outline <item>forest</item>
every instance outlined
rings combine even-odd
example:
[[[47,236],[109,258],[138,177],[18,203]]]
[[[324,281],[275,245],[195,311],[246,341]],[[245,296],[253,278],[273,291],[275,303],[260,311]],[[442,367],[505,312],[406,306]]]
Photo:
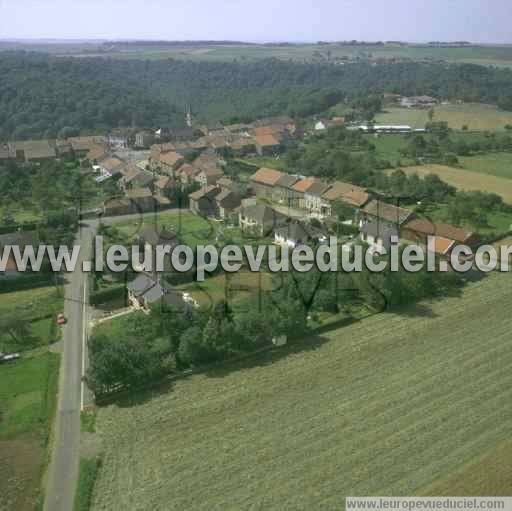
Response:
[[[52,139],[62,133],[72,134],[99,132],[121,126],[178,126],[184,124],[184,113],[189,105],[198,121],[226,121],[249,120],[270,115],[286,113],[298,118],[324,112],[331,106],[345,99],[352,102],[372,94],[391,92],[407,95],[426,94],[443,99],[455,99],[496,104],[503,108],[512,109],[512,70],[486,67],[469,64],[419,63],[381,64],[353,63],[342,66],[322,63],[302,63],[269,59],[252,62],[198,62],[174,60],[119,60],[104,58],[82,59],[58,57],[38,53],[4,52],[0,54],[0,140],[46,137]]]

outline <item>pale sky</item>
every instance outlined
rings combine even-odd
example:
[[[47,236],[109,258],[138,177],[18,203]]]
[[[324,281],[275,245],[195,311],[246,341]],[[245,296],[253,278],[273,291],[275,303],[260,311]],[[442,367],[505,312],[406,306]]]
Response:
[[[237,40],[254,41],[383,40],[423,41],[438,40],[468,40],[474,42],[512,42],[512,0],[247,0],[0,0],[0,38],[91,39]]]

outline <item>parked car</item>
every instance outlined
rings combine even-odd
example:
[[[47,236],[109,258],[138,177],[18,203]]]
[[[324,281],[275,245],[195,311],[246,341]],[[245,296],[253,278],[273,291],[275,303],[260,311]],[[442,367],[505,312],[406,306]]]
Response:
[[[16,360],[20,358],[20,354],[18,353],[6,354],[0,353],[0,363],[9,362],[15,361]]]
[[[59,325],[63,325],[67,323],[67,320],[63,313],[59,313],[57,317],[57,324]]]

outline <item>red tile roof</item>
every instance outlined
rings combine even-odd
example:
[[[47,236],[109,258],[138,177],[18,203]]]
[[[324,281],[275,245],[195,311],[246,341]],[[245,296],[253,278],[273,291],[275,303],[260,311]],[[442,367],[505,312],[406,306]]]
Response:
[[[423,218],[417,218],[419,219],[414,219],[406,223],[403,228],[420,233],[424,235],[440,236],[446,238],[457,241],[461,243],[464,243],[475,234],[453,225],[444,223],[435,223]]]
[[[265,184],[266,185],[273,186],[283,177],[283,173],[274,169],[267,168],[263,167],[258,170],[251,178],[251,180],[257,183]]]

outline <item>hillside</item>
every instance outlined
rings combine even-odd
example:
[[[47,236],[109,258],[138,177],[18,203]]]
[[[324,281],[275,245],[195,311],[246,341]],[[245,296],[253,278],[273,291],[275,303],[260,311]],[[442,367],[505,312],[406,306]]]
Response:
[[[121,126],[155,126],[184,124],[184,111],[190,106],[197,121],[221,120],[234,121],[286,113],[295,117],[302,117],[326,111],[345,97],[352,98],[369,93],[396,92],[407,95],[427,94],[442,98],[486,102],[512,109],[510,90],[512,82],[512,70],[470,65],[448,65],[439,63],[386,63],[375,65],[365,62],[339,66],[323,63],[302,63],[272,59],[263,59],[254,61],[202,62],[169,59],[159,60],[95,58],[82,59],[55,57],[44,54],[13,52],[0,52],[0,139],[54,138],[64,131],[68,136],[81,132],[102,131]]]
[[[500,480],[496,480],[488,469],[495,452],[509,439],[512,425],[512,346],[510,342],[511,276],[495,274],[467,287],[462,296],[422,305],[399,314],[382,314],[306,342],[284,354],[267,355],[249,363],[184,380],[150,399],[135,397],[134,402],[100,409],[96,426],[106,450],[94,497],[93,510],[156,509],[180,510],[245,509],[340,509],[345,495],[419,494],[440,491],[448,481],[450,494],[500,495],[509,493],[512,482],[511,456],[498,457]],[[494,325],[490,336],[486,325]]]

